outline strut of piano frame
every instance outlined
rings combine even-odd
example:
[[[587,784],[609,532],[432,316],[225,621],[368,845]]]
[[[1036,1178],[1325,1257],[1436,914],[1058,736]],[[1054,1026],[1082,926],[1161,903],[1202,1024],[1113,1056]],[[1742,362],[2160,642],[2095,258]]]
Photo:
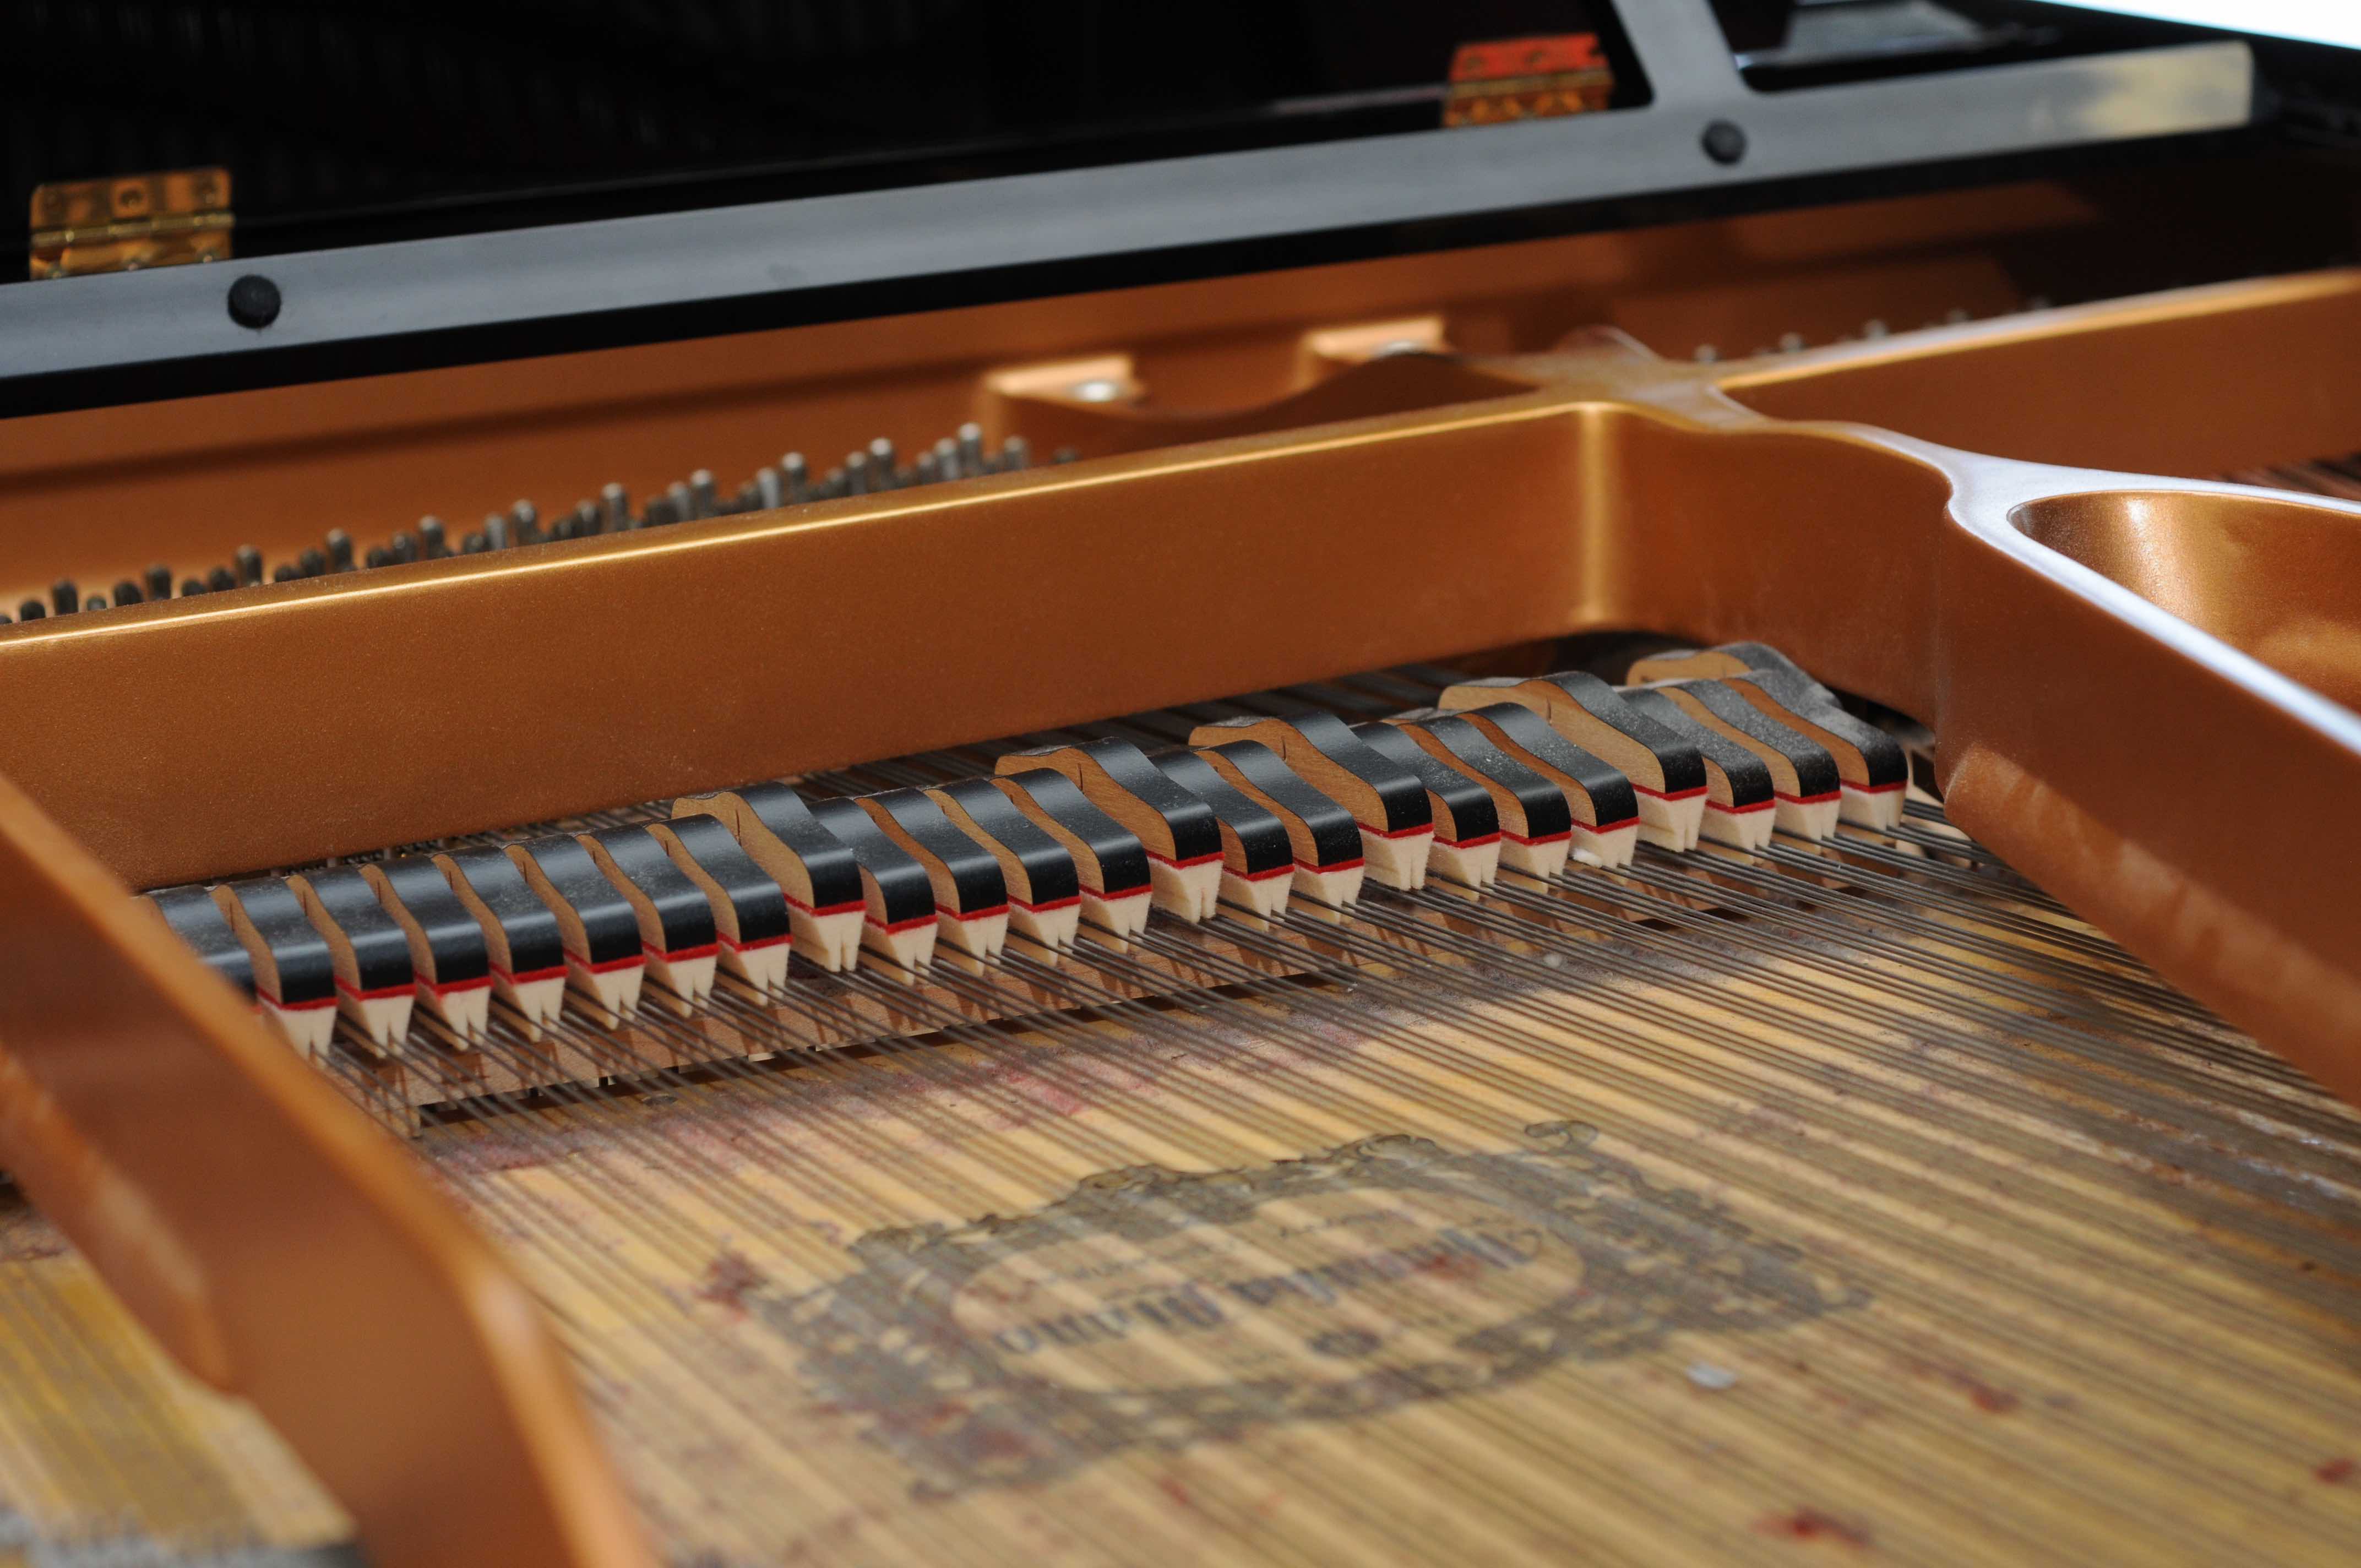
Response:
[[[124,889],[223,876],[1513,643],[1623,628],[1778,645],[1819,678],[1927,723],[1950,818],[2185,990],[2348,1097],[2361,1094],[2361,924],[2347,856],[2321,850],[2361,795],[2361,518],[2354,506],[2181,477],[2350,449],[2361,272],[2208,288],[1729,365],[1664,362],[1607,333],[1543,354],[1478,360],[1339,356],[1333,378],[1268,411],[1192,420],[1082,405],[1019,379],[1004,388],[1003,424],[1097,461],[918,490],[23,626],[0,634],[0,1155],[185,1366],[254,1400],[353,1512],[380,1563],[647,1562],[555,1346],[521,1285],[373,1126],[205,972]]]

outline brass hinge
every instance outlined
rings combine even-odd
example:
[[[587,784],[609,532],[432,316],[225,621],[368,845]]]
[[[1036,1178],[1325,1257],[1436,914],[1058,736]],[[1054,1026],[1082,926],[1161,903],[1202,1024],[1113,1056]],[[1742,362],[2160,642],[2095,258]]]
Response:
[[[1473,126],[1598,111],[1608,106],[1614,85],[1611,69],[1594,33],[1481,41],[1460,46],[1453,60],[1444,113],[1445,127]]]
[[[230,175],[222,168],[204,168],[86,181],[47,183],[35,188],[30,203],[31,241],[30,276],[36,280],[228,258],[231,253]]]

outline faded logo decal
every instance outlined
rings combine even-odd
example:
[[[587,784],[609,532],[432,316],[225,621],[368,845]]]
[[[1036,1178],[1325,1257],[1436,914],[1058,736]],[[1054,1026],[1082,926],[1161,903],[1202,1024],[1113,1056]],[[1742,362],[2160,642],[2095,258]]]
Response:
[[[805,1352],[804,1372],[819,1397],[870,1415],[869,1435],[915,1468],[925,1494],[1052,1479],[1139,1443],[1178,1446],[1266,1423],[1343,1420],[1513,1383],[1565,1359],[1602,1360],[1654,1346],[1670,1332],[1773,1330],[1866,1301],[1866,1294],[1807,1271],[1795,1249],[1760,1238],[1693,1193],[1653,1185],[1634,1166],[1596,1150],[1588,1127],[1553,1123],[1528,1129],[1531,1148],[1456,1154],[1422,1138],[1382,1136],[1257,1169],[1187,1175],[1148,1167],[1105,1173],[1030,1215],[874,1233],[855,1244],[856,1272],[817,1292],[747,1303]]]

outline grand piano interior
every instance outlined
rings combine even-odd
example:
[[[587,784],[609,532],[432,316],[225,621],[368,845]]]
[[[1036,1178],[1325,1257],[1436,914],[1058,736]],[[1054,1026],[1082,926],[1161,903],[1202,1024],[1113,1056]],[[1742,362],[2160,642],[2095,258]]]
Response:
[[[2361,1540],[2361,934],[2349,820],[2361,792],[2361,82],[2337,49],[2001,0],[1515,0],[1453,6],[509,5],[386,11],[87,0],[9,12],[8,179],[31,220],[0,296],[0,1563],[505,1564],[1785,1560],[2348,1562]]]

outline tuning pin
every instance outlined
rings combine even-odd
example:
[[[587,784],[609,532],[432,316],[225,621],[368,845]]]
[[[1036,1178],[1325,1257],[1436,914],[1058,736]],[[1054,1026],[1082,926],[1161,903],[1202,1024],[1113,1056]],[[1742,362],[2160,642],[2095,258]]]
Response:
[[[481,532],[475,532],[467,535],[463,543],[462,550],[464,554],[471,554],[486,553],[490,547],[486,534]]]
[[[344,529],[330,529],[325,537],[328,564],[331,569],[340,573],[355,570],[354,546],[350,536]]]
[[[538,509],[529,500],[520,499],[513,504],[510,510],[513,537],[518,544],[528,544],[535,542],[540,535]]]
[[[392,564],[392,558],[385,548],[372,545],[367,549],[364,558],[365,566],[371,569],[385,567]]]
[[[300,554],[298,564],[301,574],[305,576],[318,576],[327,575],[328,562],[324,553],[317,547],[306,547]]]
[[[709,469],[700,468],[693,472],[689,481],[690,518],[700,520],[718,515],[719,510],[718,491],[714,477]]]
[[[934,483],[942,477],[937,454],[929,451],[919,455],[914,466],[911,481],[915,485],[926,485]]]
[[[891,488],[898,477],[898,461],[895,444],[890,438],[880,436],[873,440],[869,447],[870,467],[874,488]]]
[[[406,531],[395,534],[388,543],[388,554],[395,564],[408,564],[419,559],[419,547],[416,536]]]
[[[159,564],[148,567],[146,574],[147,596],[149,599],[159,601],[170,599],[173,593],[173,577],[170,566]]]
[[[117,607],[143,603],[144,596],[142,590],[137,583],[127,578],[117,581],[113,589],[113,601]]]
[[[1029,444],[1023,436],[1012,434],[1005,439],[999,464],[1001,471],[1018,471],[1028,467],[1030,460]]]
[[[198,577],[192,576],[182,579],[180,587],[180,596],[183,598],[199,596],[208,591],[205,582]]]
[[[238,586],[238,580],[226,566],[216,566],[208,574],[207,582],[209,589],[216,592],[229,590]]]
[[[0,627],[13,624],[13,618],[4,611],[0,611]]]
[[[272,583],[283,583],[293,580],[301,576],[300,568],[291,563],[280,563],[272,570],[271,578]]]
[[[782,457],[780,468],[787,503],[799,504],[812,499],[810,476],[807,460],[800,452],[788,452]]]
[[[1079,461],[1081,455],[1077,449],[1070,445],[1058,447],[1052,455],[1051,461],[1053,465],[1065,465]]]
[[[47,607],[38,598],[27,598],[20,603],[17,612],[19,622],[27,622],[44,618],[48,614]]]
[[[108,602],[104,595],[93,595],[84,600],[82,609],[87,612],[105,609],[108,606]]]
[[[80,596],[75,583],[71,578],[60,578],[52,586],[51,599],[53,613],[60,615],[73,613],[79,609]]]
[[[603,519],[599,506],[591,500],[579,500],[573,513],[575,537],[591,537],[602,532]]]
[[[868,455],[862,452],[852,452],[848,455],[842,466],[846,494],[856,496],[868,494],[873,487]]]
[[[416,532],[421,542],[421,554],[423,558],[432,560],[448,554],[445,526],[438,517],[431,515],[422,518]]]
[[[483,532],[489,549],[496,551],[508,548],[511,541],[510,519],[499,513],[491,513],[487,516]]]
[[[627,488],[619,482],[610,482],[602,487],[600,496],[604,531],[620,532],[630,529],[632,515]]]
[[[785,483],[779,468],[767,466],[758,470],[753,481],[754,501],[757,510],[774,510],[786,503]]]
[[[237,583],[251,587],[263,581],[265,566],[264,558],[258,548],[250,544],[238,546],[233,554]]]
[[[963,476],[972,476],[986,472],[983,431],[981,425],[971,422],[961,426],[957,433],[960,473]]]

